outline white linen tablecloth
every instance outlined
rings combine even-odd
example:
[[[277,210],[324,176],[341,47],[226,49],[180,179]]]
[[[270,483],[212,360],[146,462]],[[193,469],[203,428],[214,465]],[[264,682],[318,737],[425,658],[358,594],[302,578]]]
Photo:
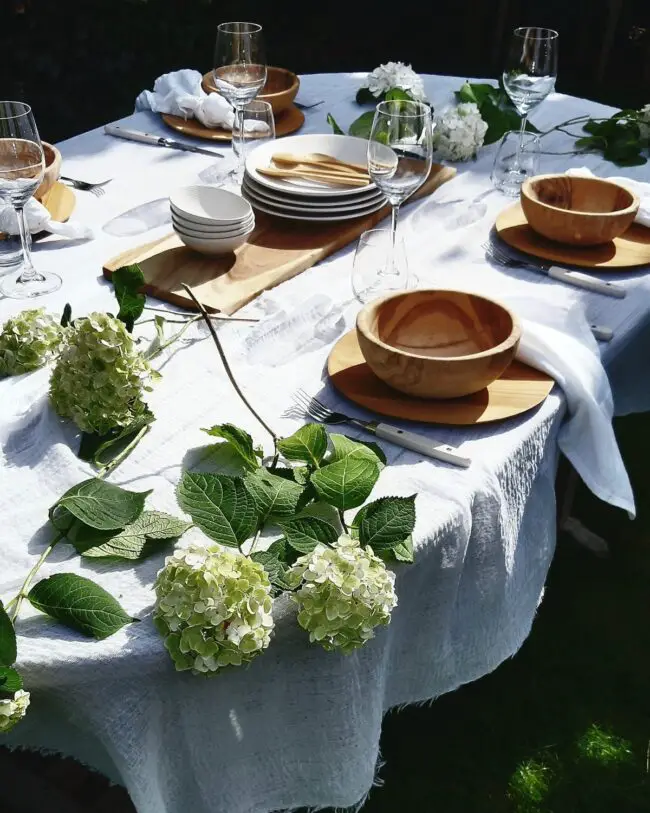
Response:
[[[118,598],[129,613],[144,619],[102,642],[88,641],[26,608],[19,624],[19,665],[34,701],[26,718],[5,741],[11,745],[55,750],[75,757],[125,785],[139,813],[255,813],[300,806],[349,806],[364,796],[373,781],[383,714],[392,706],[433,698],[486,674],[516,652],[530,631],[554,550],[557,440],[565,409],[564,397],[557,387],[541,407],[527,414],[492,426],[435,429],[431,434],[461,447],[474,460],[471,469],[460,471],[385,443],[390,465],[382,474],[375,494],[417,494],[416,564],[397,569],[399,604],[390,623],[366,648],[346,657],[308,646],[291,610],[280,606],[273,645],[246,670],[232,669],[210,680],[176,673],[151,623],[152,583],[163,557],[155,557],[132,569],[81,561],[61,545],[40,573],[44,576],[65,569],[93,577]],[[481,247],[498,212],[508,201],[497,192],[475,200],[490,187],[489,174],[495,150],[493,145],[429,200],[404,211],[403,226],[411,263],[421,283],[453,287],[476,284],[493,295],[531,296],[538,289],[562,305],[577,299],[590,321],[611,326],[616,339],[601,348],[619,413],[644,410],[650,405],[649,279],[645,271],[611,274],[629,290],[622,302],[576,291],[525,271],[495,269],[485,262]],[[207,177],[217,162],[211,159],[109,138],[98,129],[60,144],[67,175],[88,180],[114,179],[102,199],[78,193],[75,218],[96,229],[96,241],[74,245],[51,238],[36,245],[35,263],[62,274],[64,287],[41,302],[55,312],[69,301],[77,315],[114,305],[110,288],[101,281],[101,262],[122,251],[166,234],[164,199],[171,188]],[[74,454],[74,433],[46,408],[47,371],[0,382],[0,514],[4,528],[0,598],[10,599],[47,541],[46,510],[59,495],[91,472]],[[111,479],[131,489],[154,489],[150,506],[178,514],[173,491],[190,449],[206,444],[201,427],[231,420],[267,442],[228,384],[213,346],[198,328],[192,341],[168,354],[150,402],[157,419],[149,435]],[[333,405],[340,402],[322,372],[329,346],[301,343],[283,348],[285,364],[246,363],[246,328],[232,325],[219,328],[241,384],[279,434],[288,434],[299,422],[283,417],[293,388],[300,385]],[[250,311],[276,306],[291,312],[316,293],[324,292],[342,306],[351,299],[352,246],[252,303]],[[308,113],[304,132],[324,132],[328,110],[346,127],[360,112],[353,99],[362,75],[303,76],[301,98],[326,102]],[[610,115],[611,108],[554,93],[533,118],[542,129],[578,114]],[[450,103],[463,78],[427,76],[424,85],[436,108]],[[131,128],[169,134],[155,114],[139,113],[122,121]],[[616,167],[593,157],[579,159],[598,175],[621,174]],[[571,156],[543,157],[543,171],[565,170],[572,164]],[[21,302],[1,300],[1,320],[25,307]],[[563,135],[546,138],[548,150],[568,149]],[[628,171],[632,178],[650,180],[647,166]],[[115,217],[139,206],[138,212],[102,228]],[[352,324],[354,307],[341,307],[345,322]],[[142,221],[153,227],[136,234]]]

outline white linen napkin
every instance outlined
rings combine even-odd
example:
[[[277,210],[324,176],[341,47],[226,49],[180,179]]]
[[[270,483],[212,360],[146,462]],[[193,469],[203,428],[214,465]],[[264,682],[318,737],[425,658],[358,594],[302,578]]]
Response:
[[[639,209],[635,218],[635,222],[646,227],[650,227],[650,184],[638,181],[625,177],[615,177],[604,178],[627,188],[639,197],[640,203]],[[566,174],[571,176],[590,177],[597,177],[586,167],[568,169]]]
[[[43,231],[47,231],[65,238],[76,239],[91,239],[95,236],[92,229],[76,221],[59,222],[52,219],[47,209],[36,199],[32,198],[26,204],[24,209],[30,233],[35,234]],[[0,205],[0,231],[12,235],[19,234],[16,212],[10,204]]]

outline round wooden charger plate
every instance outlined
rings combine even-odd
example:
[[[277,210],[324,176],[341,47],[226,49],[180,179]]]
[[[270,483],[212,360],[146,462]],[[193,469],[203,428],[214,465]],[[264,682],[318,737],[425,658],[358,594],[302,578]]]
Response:
[[[343,336],[333,347],[328,360],[328,372],[332,383],[337,390],[351,401],[377,414],[402,419],[430,423],[453,425],[469,425],[507,419],[527,411],[542,403],[551,391],[555,382],[548,376],[520,362],[514,361],[500,378],[479,393],[459,398],[444,400],[427,400],[415,398],[394,390],[374,375],[364,360],[357,339],[356,330],[352,330]]]
[[[231,141],[231,131],[214,128],[208,128],[195,119],[186,119],[168,114],[162,114],[162,119],[169,127],[182,133],[187,136],[225,142]],[[303,112],[293,105],[275,119],[276,137],[288,135],[298,130],[304,124],[305,116]]]
[[[518,202],[502,211],[497,218],[495,225],[496,231],[501,239],[512,247],[536,257],[565,265],[588,267],[596,270],[610,271],[617,268],[626,269],[650,264],[650,229],[634,223],[623,235],[604,245],[588,247],[577,247],[554,242],[540,235],[529,226],[520,203]]]
[[[40,201],[49,212],[52,219],[58,222],[64,222],[68,220],[74,209],[76,202],[74,192],[71,188],[60,182],[56,182],[41,199]],[[0,239],[5,239],[6,234],[0,233]]]

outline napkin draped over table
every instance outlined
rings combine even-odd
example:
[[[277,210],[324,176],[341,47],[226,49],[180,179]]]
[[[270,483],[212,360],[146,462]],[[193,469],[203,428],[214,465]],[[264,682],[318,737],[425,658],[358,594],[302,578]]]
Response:
[[[634,222],[646,227],[650,227],[650,184],[641,182],[625,177],[614,177],[602,178],[620,185],[630,190],[632,193],[637,195],[640,201],[640,205]],[[589,177],[597,177],[586,167],[568,169],[566,174],[570,176]]]

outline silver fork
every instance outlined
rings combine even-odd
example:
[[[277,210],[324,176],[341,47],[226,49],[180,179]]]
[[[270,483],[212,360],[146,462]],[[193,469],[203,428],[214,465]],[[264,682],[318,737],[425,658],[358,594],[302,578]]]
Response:
[[[547,262],[540,261],[534,263],[530,261],[513,257],[492,242],[485,242],[483,247],[489,259],[505,267],[518,267],[533,271],[544,273],[548,276],[559,281],[597,293],[614,298],[623,298],[627,295],[625,289],[621,286],[607,281],[601,280],[589,275],[564,269]]]
[[[319,106],[324,103],[324,99],[319,101],[307,104],[302,103],[298,101],[294,101],[295,106],[302,110],[309,110]]]
[[[302,388],[294,392],[294,399],[297,405],[317,421],[328,424],[336,424],[347,423],[357,426],[382,439],[411,450],[462,468],[468,468],[471,462],[470,458],[461,456],[455,447],[390,425],[374,421],[365,421],[347,416],[342,413],[331,410],[315,397],[310,397]]]
[[[75,179],[65,176],[60,176],[60,180],[68,182],[76,189],[83,191],[88,191],[98,197],[105,195],[104,187],[113,180],[109,179],[103,182],[96,183],[92,183],[81,180]]]

